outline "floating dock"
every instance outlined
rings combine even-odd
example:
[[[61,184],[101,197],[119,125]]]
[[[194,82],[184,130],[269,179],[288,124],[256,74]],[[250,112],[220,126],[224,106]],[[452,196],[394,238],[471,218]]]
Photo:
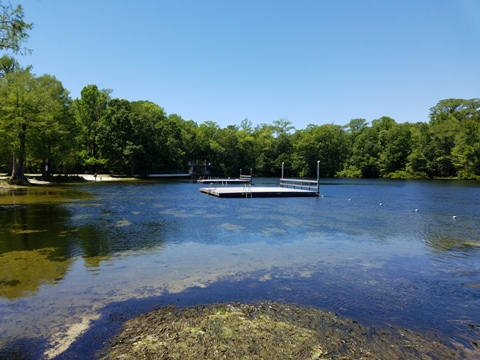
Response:
[[[243,187],[218,187],[200,188],[200,192],[210,195],[223,198],[239,198],[282,197],[307,197],[318,196],[317,191],[309,190],[297,189],[281,187],[251,187],[245,186]]]
[[[318,197],[320,192],[319,183],[319,174],[320,162],[317,160],[317,180],[291,179],[284,178],[284,163],[282,163],[282,178],[281,176],[279,187],[252,187],[251,183],[245,184],[243,186],[238,186],[228,187],[228,182],[223,183],[220,188],[217,183],[210,181],[210,186],[207,188],[200,188],[200,192],[217,197],[229,198],[278,197]]]
[[[296,179],[280,179],[280,187],[258,187],[245,184],[243,187],[238,186],[229,187],[224,184],[223,186],[219,187],[215,183],[211,183],[209,188],[200,188],[200,192],[213,196],[229,198],[242,198],[265,197],[306,197],[319,196],[319,181]]]

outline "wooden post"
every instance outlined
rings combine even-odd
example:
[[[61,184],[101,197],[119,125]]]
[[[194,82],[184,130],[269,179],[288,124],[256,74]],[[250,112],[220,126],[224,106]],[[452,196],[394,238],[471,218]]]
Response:
[[[285,178],[284,177],[284,162],[282,162],[282,170],[281,179]]]

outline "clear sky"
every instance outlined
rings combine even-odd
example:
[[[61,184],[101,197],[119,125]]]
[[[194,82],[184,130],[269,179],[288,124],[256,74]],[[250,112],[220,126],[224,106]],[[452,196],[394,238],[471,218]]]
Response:
[[[35,75],[51,74],[62,82],[73,98],[79,97],[82,87],[91,84],[114,91],[112,96],[132,101],[149,100],[163,107],[167,114],[176,113],[186,120],[193,120],[199,124],[209,120],[222,126],[237,125],[246,118],[256,125],[286,118],[298,129],[304,129],[309,124],[330,124],[347,125],[352,118],[363,118],[370,122],[383,116],[390,116],[398,122],[428,122],[429,109],[444,98],[480,98],[480,0],[175,0],[12,0],[13,4],[22,3],[26,21],[35,23],[26,45],[34,52],[19,59],[22,65],[32,65]]]

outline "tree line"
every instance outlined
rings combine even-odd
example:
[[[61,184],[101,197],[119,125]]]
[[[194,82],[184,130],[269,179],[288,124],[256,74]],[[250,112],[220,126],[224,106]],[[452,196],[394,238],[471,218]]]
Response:
[[[145,175],[150,173],[184,171],[189,161],[206,160],[212,163],[212,174],[219,176],[235,176],[240,170],[252,168],[255,176],[279,176],[284,162],[289,176],[315,177],[317,160],[321,161],[321,175],[327,177],[402,178],[421,178],[454,177],[469,179],[480,179],[480,99],[445,99],[430,108],[430,122],[398,123],[393,119],[385,116],[368,123],[365,119],[353,119],[345,126],[330,124],[308,125],[306,129],[296,130],[288,120],[281,119],[255,126],[246,118],[238,124],[222,128],[215,122],[209,121],[199,124],[175,114],[167,114],[162,107],[150,101],[131,101],[111,97],[112,91],[89,85],[84,87],[79,98],[72,100],[60,81],[51,75],[35,76],[29,67],[23,68],[12,58],[4,56],[0,61],[0,171],[9,173],[13,178],[21,179],[26,171],[40,172],[46,177],[56,173],[108,172]]]
[[[167,114],[162,107],[150,101],[132,101],[112,97],[112,91],[92,84],[84,86],[78,99],[72,99],[60,81],[52,75],[35,76],[31,66],[22,67],[14,57],[5,55],[0,59],[0,172],[7,172],[13,181],[24,181],[26,172],[41,173],[46,179],[53,174],[110,172],[129,175],[133,174],[144,175],[151,173],[185,171],[189,161],[206,160],[212,164],[211,173],[216,176],[236,176],[240,168],[253,170],[254,176],[280,176],[282,163],[286,164],[287,176],[315,177],[317,160],[321,161],[321,175],[325,177],[400,178],[446,178],[480,179],[480,99],[443,99],[431,108],[429,122],[399,123],[387,116],[369,122],[365,119],[353,119],[344,126],[329,124],[320,125],[310,124],[306,129],[296,130],[288,119],[281,119],[255,126],[246,118],[238,124],[222,128],[215,122],[209,121],[199,124],[175,114]],[[0,23],[0,49],[11,49],[15,53],[28,53],[20,45],[33,25],[24,22],[22,8],[3,5],[0,0],[0,10],[4,11]]]

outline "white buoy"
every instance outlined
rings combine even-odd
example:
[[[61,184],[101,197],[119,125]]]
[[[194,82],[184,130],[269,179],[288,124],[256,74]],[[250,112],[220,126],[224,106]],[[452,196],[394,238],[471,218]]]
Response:
[[[455,220],[457,219],[457,216],[454,216],[452,217],[454,221]]]
[[[415,209],[415,212],[418,212],[419,210],[420,209]]]
[[[382,203],[379,203],[380,206],[382,206]]]
[[[347,200],[350,201],[351,201],[351,199]]]

